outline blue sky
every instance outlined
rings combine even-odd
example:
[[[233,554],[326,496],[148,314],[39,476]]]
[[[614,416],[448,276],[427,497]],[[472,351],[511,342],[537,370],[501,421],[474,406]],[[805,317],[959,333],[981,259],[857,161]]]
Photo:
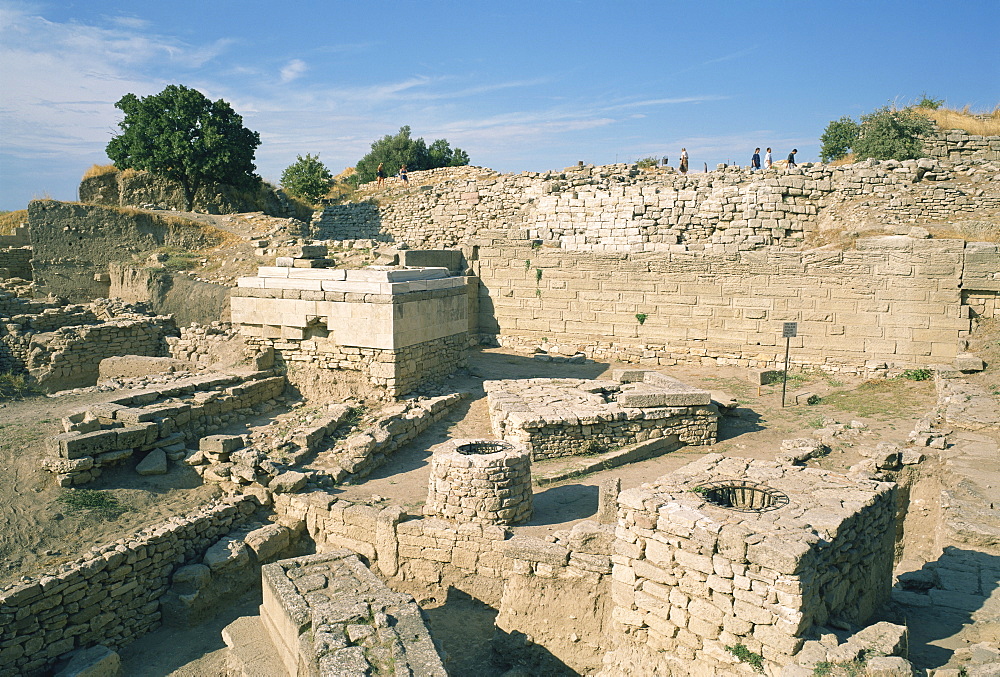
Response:
[[[937,2],[828,1],[762,2],[491,1],[265,2],[254,0],[162,0],[158,3],[99,0],[24,2],[0,1],[0,209],[21,209],[34,197],[74,200],[80,176],[93,163],[107,164],[104,149],[121,117],[114,104],[123,94],[153,95],[169,84],[182,84],[227,101],[262,138],[256,161],[260,175],[274,182],[298,154],[317,153],[335,174],[356,162],[376,139],[407,124],[428,142],[441,137],[469,152],[472,163],[507,172],[561,168],[582,160],[596,165],[666,155],[674,166],[681,146],[687,147],[693,169],[730,160],[746,165],[754,146],[773,146],[776,159],[797,146],[799,162],[817,159],[820,134],[831,119],[864,113],[892,101],[908,104],[925,92],[954,106],[991,109],[1000,103],[1000,0]]]

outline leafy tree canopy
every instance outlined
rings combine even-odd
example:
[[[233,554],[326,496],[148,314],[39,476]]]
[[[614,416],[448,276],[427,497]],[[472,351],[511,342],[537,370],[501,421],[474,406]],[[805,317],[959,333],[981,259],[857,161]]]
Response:
[[[860,125],[848,116],[843,116],[839,120],[831,121],[820,138],[821,144],[820,157],[823,162],[829,162],[840,159],[846,156],[854,146],[859,134]]]
[[[315,156],[308,154],[304,157],[297,155],[297,161],[284,170],[281,177],[281,185],[289,194],[305,199],[314,204],[327,193],[332,181],[332,176],[329,170],[319,159],[319,155]]]
[[[188,210],[192,209],[196,191],[207,183],[223,183],[238,186],[247,186],[260,179],[255,175],[254,154],[261,142],[259,134],[244,127],[242,119],[225,100],[211,101],[197,90],[178,85],[169,85],[161,93],[140,98],[129,92],[114,105],[126,114],[119,126],[122,132],[111,140],[106,149],[107,156],[121,169],[130,168],[147,171],[179,182],[184,190]]]
[[[822,145],[820,155],[824,162],[839,159],[852,152],[857,160],[872,159],[884,160],[889,159],[903,160],[919,158],[923,150],[923,137],[933,132],[933,123],[925,116],[910,108],[898,109],[889,106],[885,106],[860,117],[860,123],[847,116],[831,122],[820,138]]]
[[[372,143],[370,152],[355,164],[356,173],[349,178],[356,185],[374,180],[379,163],[383,164],[383,169],[386,175],[396,174],[404,163],[411,172],[449,166],[461,166],[469,164],[469,155],[459,148],[452,149],[446,139],[436,140],[428,146],[422,138],[411,139],[410,126],[403,126],[396,135],[388,135]]]
[[[909,109],[896,110],[886,106],[871,113],[861,116],[859,135],[853,147],[854,154],[859,159],[873,158],[880,160],[893,159],[898,160],[917,159],[923,151],[922,137],[932,132],[933,124],[928,118]]]

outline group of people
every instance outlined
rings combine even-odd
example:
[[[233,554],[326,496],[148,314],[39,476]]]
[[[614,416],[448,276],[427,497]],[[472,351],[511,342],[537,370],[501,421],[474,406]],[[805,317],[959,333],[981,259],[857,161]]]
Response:
[[[752,172],[760,171],[762,167],[761,164],[760,147],[756,147],[752,156],[750,168]],[[764,169],[771,169],[773,164],[772,155],[772,149],[768,146],[764,160]],[[798,149],[793,149],[789,154],[786,162],[789,169],[796,167],[795,156]]]
[[[377,184],[379,188],[384,186],[386,175],[384,168],[384,163],[380,163],[377,168],[376,172]],[[408,179],[407,168],[404,163],[400,168],[398,174],[398,178],[404,183],[408,184]]]
[[[752,156],[750,168],[753,173],[762,169],[762,163],[760,151],[761,149],[756,147]],[[688,155],[686,148],[682,148],[679,160],[678,171],[683,174],[688,173]],[[772,150],[769,146],[763,160],[763,168],[767,169],[771,169],[773,165]],[[789,154],[787,158],[787,168],[791,169],[797,166],[795,158],[798,149],[793,149]],[[668,164],[668,160],[665,156],[662,161],[664,165]]]

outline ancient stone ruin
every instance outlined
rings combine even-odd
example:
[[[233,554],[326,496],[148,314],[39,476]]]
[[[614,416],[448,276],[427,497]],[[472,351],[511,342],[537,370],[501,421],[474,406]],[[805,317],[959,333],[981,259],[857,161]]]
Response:
[[[163,517],[120,530],[111,523],[90,550],[49,552],[0,572],[0,675],[111,674],[163,625],[179,633],[250,597],[257,609],[227,625],[225,658],[186,669],[237,675],[591,675],[603,677],[718,675],[912,674],[915,664],[940,677],[995,674],[998,668],[1000,525],[995,517],[998,404],[989,338],[1000,312],[1000,244],[977,240],[1000,205],[1000,140],[945,133],[934,138],[928,159],[752,173],[731,166],[694,176],[621,164],[506,176],[475,166],[430,170],[362,201],[325,207],[309,222],[250,214],[238,236],[151,209],[130,218],[124,177],[89,183],[98,206],[37,201],[29,209],[27,228],[0,242],[0,371],[29,383],[53,418],[25,423],[21,400],[0,403],[0,434],[14,441],[12,478],[37,491],[204,495],[189,511],[155,507]],[[826,396],[871,399],[869,413],[841,421],[808,409]],[[924,410],[880,417],[901,384],[928,399]],[[791,380],[787,409],[766,375]],[[180,271],[163,248],[196,250]],[[209,280],[213,255],[240,262]],[[959,637],[966,644],[941,658],[942,637]],[[53,497],[60,521],[80,519]],[[798,333],[785,344],[781,328],[794,321]],[[812,246],[833,232],[839,245]]]

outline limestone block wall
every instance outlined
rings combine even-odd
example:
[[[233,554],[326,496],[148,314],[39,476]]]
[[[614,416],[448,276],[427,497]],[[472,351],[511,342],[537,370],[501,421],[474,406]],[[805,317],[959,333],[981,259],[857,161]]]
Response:
[[[966,247],[962,281],[962,300],[964,305],[968,306],[970,313],[973,317],[995,318],[1000,316],[1000,243],[968,243]]]
[[[487,169],[467,167],[412,174],[414,185],[379,191],[376,202],[329,206],[313,218],[313,236],[325,239],[351,239],[362,237],[407,244],[412,248],[453,247],[466,244],[485,229],[524,229],[529,237],[542,239],[564,249],[609,252],[710,250],[730,253],[773,245],[797,245],[820,225],[827,215],[849,207],[861,225],[967,218],[971,215],[1000,208],[1000,190],[992,179],[997,169],[984,168],[955,182],[954,161],[926,159],[918,161],[870,161],[839,167],[810,164],[788,173],[776,170],[753,174],[737,166],[702,174],[679,175],[671,169],[640,171],[634,165],[580,166],[558,171],[504,175]]]
[[[474,522],[458,523],[441,518],[411,518],[398,506],[353,504],[322,493],[275,495],[275,510],[285,524],[304,522],[319,554],[344,547],[361,555],[397,589],[424,591],[430,586],[453,586],[501,610],[497,620],[507,636],[509,652],[537,655],[524,641],[527,632],[555,658],[579,672],[595,671],[608,644],[604,620],[610,620],[610,581],[614,527],[584,521],[556,542],[515,535],[508,527]],[[539,604],[541,598],[555,601],[551,607]],[[541,675],[548,666],[540,666]]]
[[[116,650],[157,627],[161,622],[160,598],[167,592],[171,575],[178,566],[200,560],[208,548],[259,506],[252,498],[232,497],[167,523],[146,529],[130,537],[94,549],[86,555],[50,575],[17,584],[0,592],[0,675],[7,677],[42,674],[58,657],[74,649],[102,644]]]
[[[446,268],[375,268],[355,270],[261,267],[257,277],[241,278],[231,297],[232,319],[251,345],[273,348],[279,363],[289,366],[290,377],[295,380],[293,365],[307,364],[321,371],[357,372],[360,379],[395,396],[405,394],[427,381],[439,379],[465,364],[469,338],[469,304],[466,277],[450,275]]]
[[[18,247],[0,247],[0,269],[7,272],[0,275],[0,277],[15,277],[28,280],[32,280],[31,262],[33,251],[30,246],[22,246]]]
[[[672,660],[731,663],[735,660],[725,647],[741,644],[774,665],[786,665],[802,645],[804,634],[813,626],[837,620],[861,625],[888,596],[893,563],[895,484],[850,479],[827,471],[711,454],[647,485],[620,493],[613,578],[614,612],[628,643]],[[768,494],[743,487],[747,484],[765,488]]]
[[[1000,161],[1000,136],[986,136],[974,135],[962,130],[939,130],[929,137],[924,139],[923,153],[930,157],[945,159],[954,162],[968,162],[972,160],[993,161]]]
[[[771,367],[783,360],[782,322],[798,321],[798,337],[791,340],[791,362],[797,368],[875,375],[952,359],[972,325],[961,303],[964,262],[981,250],[958,240],[921,240],[899,236],[859,239],[856,249],[847,251],[689,252],[603,254],[532,247],[529,240],[508,239],[507,233],[494,232],[491,237],[475,240],[479,259],[472,262],[480,280],[480,331],[485,338],[506,345],[538,345],[544,340],[578,345],[591,359],[612,359],[656,367],[685,362],[731,364],[749,367]]]
[[[169,386],[130,394],[80,411],[68,420],[67,428],[76,428],[45,440],[47,455],[41,467],[53,473],[61,486],[85,484],[100,475],[102,467],[122,462],[136,453],[144,453],[161,448],[171,452],[183,452],[187,443],[253,412],[251,408],[281,395],[286,385],[284,377],[264,372],[254,377],[244,378],[222,374],[209,374],[193,377]],[[76,418],[80,419],[81,425],[73,425]]]

